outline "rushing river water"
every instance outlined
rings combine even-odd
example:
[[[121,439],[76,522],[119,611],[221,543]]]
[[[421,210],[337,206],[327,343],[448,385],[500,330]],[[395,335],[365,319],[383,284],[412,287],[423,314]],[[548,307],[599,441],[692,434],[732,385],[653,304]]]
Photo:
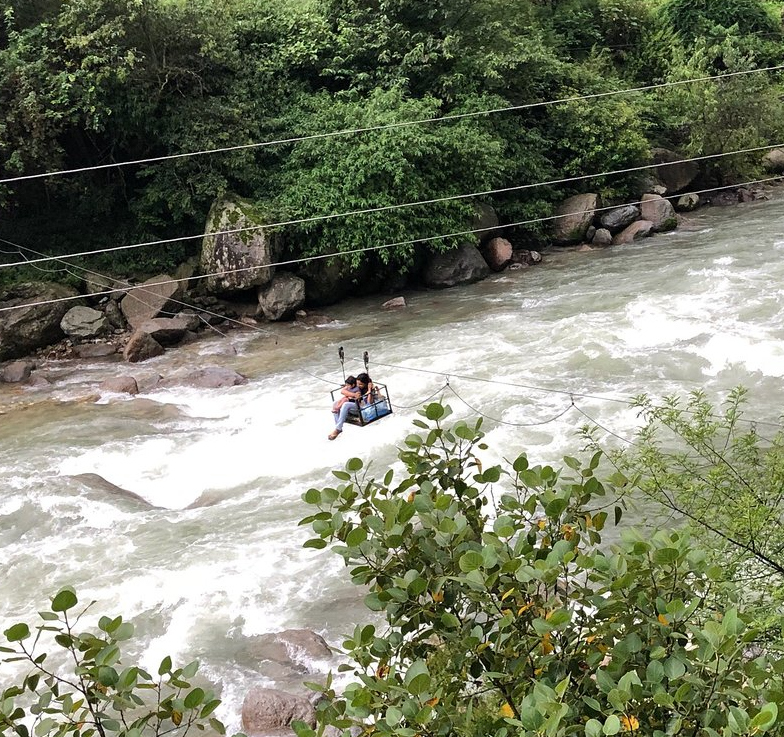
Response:
[[[299,496],[311,486],[327,484],[334,469],[354,455],[372,460],[380,475],[396,458],[395,448],[410,430],[415,409],[403,409],[364,430],[350,426],[336,442],[330,442],[329,383],[341,377],[336,347],[345,345],[348,371],[360,372],[362,351],[370,351],[372,377],[389,385],[394,405],[416,405],[444,388],[445,375],[449,375],[450,392],[444,396],[459,417],[484,412],[491,451],[508,457],[525,448],[533,460],[553,462],[579,449],[574,430],[586,421],[578,408],[619,437],[632,438],[637,418],[622,401],[643,390],[655,396],[701,388],[716,402],[738,383],[753,390],[747,416],[778,422],[784,359],[784,200],[697,213],[681,230],[626,246],[584,253],[572,251],[550,255],[539,268],[500,274],[472,287],[405,295],[409,306],[401,312],[383,313],[378,298],[348,303],[326,310],[336,320],[326,327],[276,326],[268,333],[238,331],[193,343],[136,367],[112,361],[51,363],[40,370],[54,382],[52,389],[0,387],[0,587],[0,626],[33,616],[62,585],[74,585],[83,600],[97,599],[96,613],[122,614],[136,622],[143,662],[153,667],[166,653],[183,663],[199,657],[207,677],[222,684],[222,715],[231,727],[238,727],[239,704],[249,684],[271,685],[277,674],[244,666],[236,656],[249,636],[291,627],[308,627],[335,643],[367,616],[336,555],[301,548],[307,534],[296,522],[307,513]],[[103,378],[131,373],[148,386],[155,375],[174,376],[190,367],[213,364],[232,367],[251,378],[247,385],[221,390],[170,389],[149,391],[134,398],[95,395]],[[110,492],[77,475],[94,474],[137,494],[152,506]]]

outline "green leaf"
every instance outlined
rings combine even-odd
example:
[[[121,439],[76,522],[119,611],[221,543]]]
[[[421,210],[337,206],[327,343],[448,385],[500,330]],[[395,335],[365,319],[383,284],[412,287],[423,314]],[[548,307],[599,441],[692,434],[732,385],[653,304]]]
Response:
[[[683,662],[674,656],[670,656],[664,663],[664,671],[668,679],[673,680],[681,677],[686,673],[686,668]]]
[[[670,547],[659,549],[654,552],[653,557],[654,562],[658,564],[670,564],[678,560],[679,554],[678,549]]]
[[[433,421],[441,419],[444,415],[445,411],[443,406],[438,403],[431,403],[425,406],[425,415],[427,419]]]
[[[752,733],[755,731],[768,731],[776,722],[778,714],[778,708],[776,703],[771,702],[764,705],[760,711],[751,721],[749,725],[749,729]]]
[[[484,562],[482,554],[476,551],[468,551],[461,556],[459,560],[459,566],[461,571],[465,573],[481,568]]]
[[[120,641],[129,639],[133,636],[134,630],[134,625],[129,622],[124,622],[114,631],[113,636],[116,640]]]
[[[181,674],[183,678],[188,679],[192,678],[197,672],[199,667],[199,661],[195,660],[187,664],[182,670]]]
[[[414,695],[418,695],[426,692],[430,686],[430,675],[425,661],[421,660],[416,660],[408,669],[405,676],[404,682],[409,692]]]
[[[303,499],[307,504],[314,505],[318,505],[321,501],[321,492],[317,489],[311,488],[303,495]]]
[[[347,546],[352,547],[357,547],[367,540],[367,531],[361,527],[356,527],[350,531],[345,540]]]
[[[617,715],[613,714],[608,717],[605,721],[603,728],[603,733],[606,735],[615,735],[620,731],[621,727],[620,719]]]
[[[355,473],[359,471],[363,468],[363,461],[358,458],[350,458],[346,465],[346,469],[350,472]]]
[[[323,549],[327,547],[327,543],[326,540],[319,538],[313,538],[308,540],[303,544],[303,548]]]
[[[51,607],[53,612],[64,612],[74,607],[79,602],[73,590],[67,588],[62,590],[56,595],[52,601]]]
[[[184,704],[187,709],[192,709],[200,705],[203,701],[204,697],[204,690],[198,687],[193,689],[190,693],[188,693],[185,699]]]
[[[25,639],[30,636],[30,631],[28,625],[25,623],[18,623],[4,631],[4,635],[9,642],[17,642]]]
[[[585,733],[586,737],[600,737],[603,731],[603,725],[596,719],[590,719],[585,726]]]
[[[167,655],[162,660],[158,669],[158,675],[164,675],[170,673],[172,668],[172,662],[171,657]]]

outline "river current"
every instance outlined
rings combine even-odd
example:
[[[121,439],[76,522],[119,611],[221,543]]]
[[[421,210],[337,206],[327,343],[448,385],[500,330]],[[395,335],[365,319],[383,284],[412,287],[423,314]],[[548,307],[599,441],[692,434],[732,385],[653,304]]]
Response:
[[[73,585],[84,602],[96,598],[95,614],[122,614],[136,624],[140,660],[153,669],[166,653],[182,664],[198,657],[205,675],[222,686],[221,715],[231,728],[239,728],[239,706],[249,685],[281,685],[275,674],[252,669],[236,658],[248,636],[295,627],[312,628],[334,644],[368,617],[337,556],[301,548],[308,533],[296,523],[308,512],[299,497],[310,487],[329,484],[332,470],[354,455],[371,461],[379,476],[396,460],[396,448],[411,430],[417,407],[430,396],[443,396],[458,418],[484,413],[491,458],[527,451],[531,460],[553,462],[580,449],[575,430],[590,417],[610,432],[608,445],[633,437],[638,418],[622,400],[644,391],[656,397],[701,388],[717,403],[738,383],[752,390],[746,416],[773,424],[780,420],[784,349],[784,201],[780,199],[690,215],[680,230],[625,246],[588,252],[566,251],[549,255],[540,267],[499,274],[468,288],[406,294],[406,310],[382,312],[380,297],[348,302],[323,311],[335,320],[320,328],[276,324],[268,332],[236,331],[202,340],[135,367],[112,361],[48,363],[40,370],[54,382],[51,388],[0,387],[0,626],[33,617],[62,586]],[[389,386],[396,414],[365,428],[349,427],[335,443],[325,438],[331,427],[329,390],[342,376],[336,348],[345,346],[347,372],[360,372],[362,351],[370,351],[370,375]],[[148,386],[157,374],[169,377],[204,364],[228,366],[250,377],[246,385],[220,390],[172,389],[147,391],[134,398],[98,394],[97,385],[110,375],[131,374]],[[85,481],[79,474],[95,474],[144,498],[146,504]]]

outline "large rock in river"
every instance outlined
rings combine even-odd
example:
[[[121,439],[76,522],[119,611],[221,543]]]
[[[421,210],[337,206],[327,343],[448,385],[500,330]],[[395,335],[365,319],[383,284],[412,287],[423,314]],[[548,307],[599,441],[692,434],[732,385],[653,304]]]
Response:
[[[640,209],[633,205],[623,205],[603,213],[600,217],[600,223],[602,227],[614,234],[622,230],[640,217]]]
[[[670,201],[656,194],[645,194],[642,198],[641,209],[642,219],[652,223],[652,231],[657,232],[671,230],[677,227],[677,217],[674,209]]]
[[[72,338],[87,339],[100,336],[110,331],[111,325],[103,312],[84,306],[79,305],[69,309],[60,323],[61,328],[66,335]]]
[[[242,728],[245,733],[254,737],[259,737],[273,733],[279,733],[289,727],[293,721],[303,721],[311,727],[315,727],[315,708],[307,698],[278,690],[255,687],[250,690],[243,701],[242,710]]]
[[[64,336],[60,324],[67,311],[77,303],[67,298],[78,296],[77,290],[59,284],[51,283],[30,282],[16,285],[0,294],[0,310],[4,308],[14,308],[0,313],[0,361],[26,356],[36,350],[61,340]],[[62,298],[68,301],[51,302]]]
[[[260,310],[266,319],[276,321],[293,317],[298,309],[304,305],[306,293],[304,280],[287,272],[276,273],[269,285],[258,288],[257,296]]]
[[[642,220],[638,220],[630,225],[614,237],[612,241],[612,245],[621,245],[633,243],[637,239],[649,236],[652,231],[653,225],[650,221]]]
[[[208,216],[199,264],[201,272],[208,275],[204,281],[206,291],[217,294],[241,291],[265,285],[271,281],[273,269],[269,265],[274,261],[277,248],[275,236],[265,226],[265,219],[250,201],[235,197],[227,197],[214,203]]]
[[[443,253],[436,253],[431,255],[425,267],[423,274],[423,280],[426,286],[433,288],[447,288],[463,284],[469,284],[483,279],[489,275],[490,269],[478,249],[473,244],[462,244],[456,248]]]
[[[553,222],[553,240],[556,245],[567,245],[579,243],[584,240],[587,232],[593,221],[595,213],[600,203],[598,194],[588,193],[573,196],[566,199],[557,209],[555,213],[556,217]]]
[[[161,274],[146,281],[129,291],[120,304],[122,312],[129,325],[136,330],[143,322],[155,318],[162,312],[172,310],[177,299],[181,296],[184,287],[183,283],[166,274]]]

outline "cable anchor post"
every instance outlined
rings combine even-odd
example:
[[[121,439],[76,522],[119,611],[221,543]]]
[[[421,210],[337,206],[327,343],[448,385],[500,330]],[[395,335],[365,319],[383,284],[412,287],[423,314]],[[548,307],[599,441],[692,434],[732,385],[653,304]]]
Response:
[[[345,384],[345,378],[346,378],[344,362],[345,358],[344,349],[341,345],[338,350],[338,354],[341,365],[344,382]]]

